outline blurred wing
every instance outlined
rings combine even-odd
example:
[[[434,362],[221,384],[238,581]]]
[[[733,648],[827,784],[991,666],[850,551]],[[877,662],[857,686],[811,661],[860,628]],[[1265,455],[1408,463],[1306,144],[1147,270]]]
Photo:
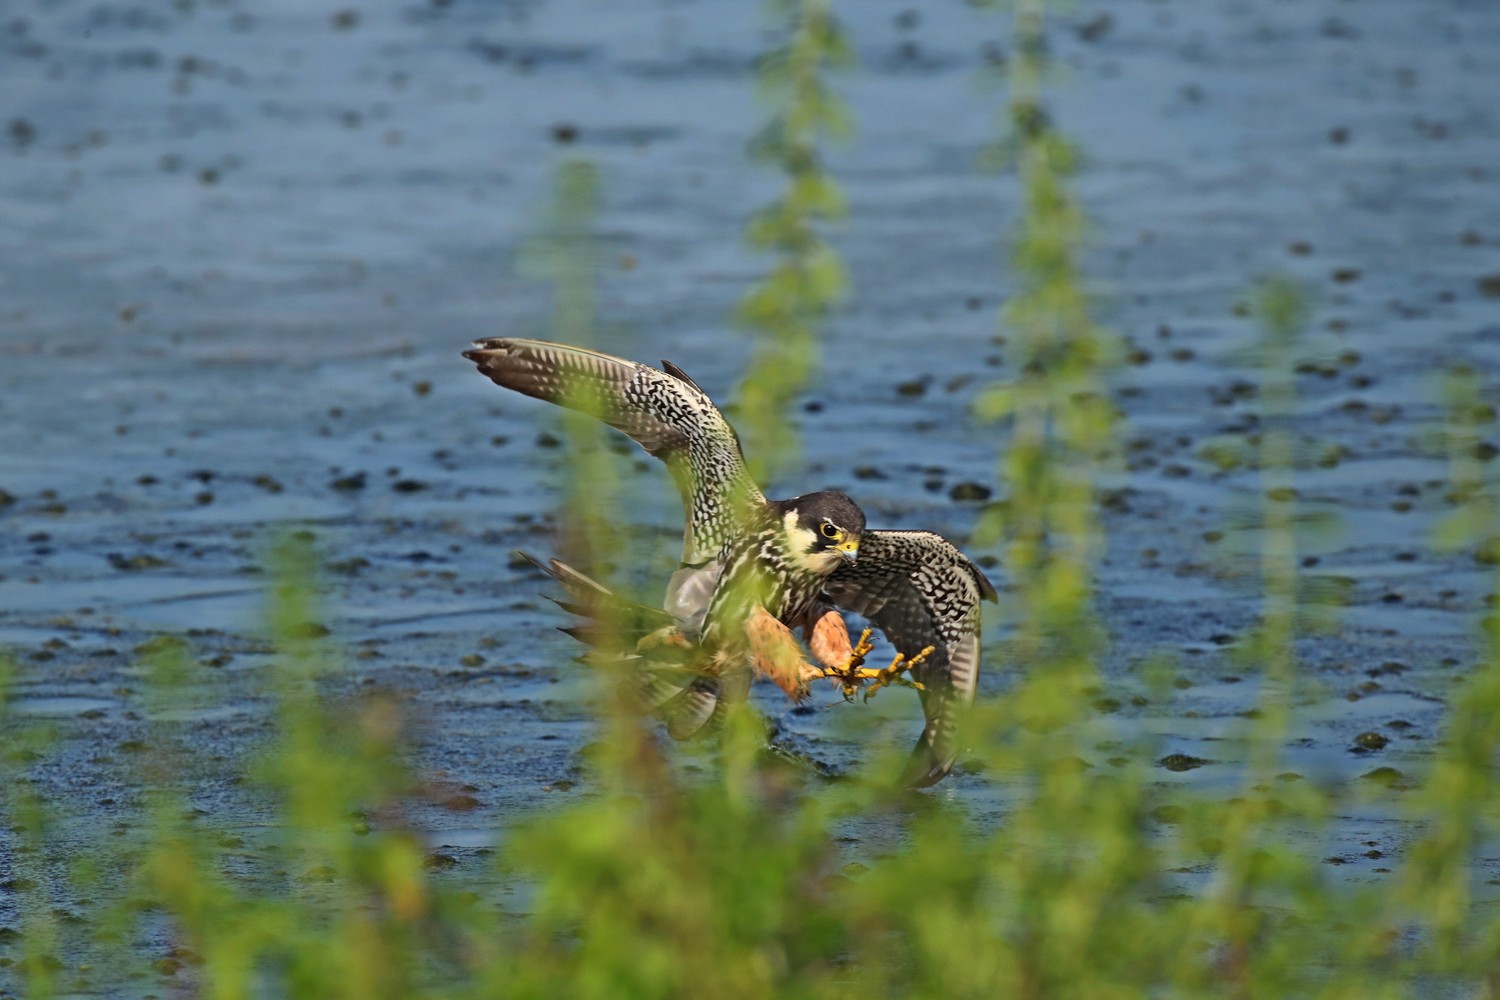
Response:
[[[765,500],[745,467],[737,436],[713,402],[679,368],[664,362],[667,371],[581,348],[534,340],[495,338],[478,341],[464,355],[495,383],[518,392],[592,415],[623,432],[669,466],[684,501],[686,525],[682,563],[696,566],[716,556],[726,539],[737,535],[751,508]]]
[[[956,710],[974,699],[980,662],[981,600],[998,600],[992,584],[972,562],[941,536],[925,531],[869,531],[861,539],[857,563],[836,569],[824,587],[825,595],[839,607],[867,618],[902,653],[913,656],[926,646],[935,647],[931,656],[914,670],[914,679],[924,685],[921,697],[926,723],[906,772],[905,781],[916,788],[931,785],[949,773],[958,753]]]
[[[675,571],[670,578],[664,603],[665,610],[676,618],[687,632],[696,637],[701,634],[706,617],[708,606],[722,574],[724,559],[714,559],[698,566],[685,566]]]

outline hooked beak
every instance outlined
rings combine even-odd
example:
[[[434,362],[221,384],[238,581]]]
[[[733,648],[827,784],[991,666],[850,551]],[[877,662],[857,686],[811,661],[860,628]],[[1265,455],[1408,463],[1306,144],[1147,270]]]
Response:
[[[840,543],[836,548],[840,554],[847,563],[852,564],[857,561],[859,543],[858,540],[851,540]]]

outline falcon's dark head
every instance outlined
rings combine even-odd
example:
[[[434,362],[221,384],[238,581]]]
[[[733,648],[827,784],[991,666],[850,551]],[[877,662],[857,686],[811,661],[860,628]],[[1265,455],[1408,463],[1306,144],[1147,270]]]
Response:
[[[781,502],[790,558],[800,568],[821,574],[830,573],[840,565],[856,560],[860,541],[865,529],[865,515],[853,500],[841,492],[825,491],[805,495]]]

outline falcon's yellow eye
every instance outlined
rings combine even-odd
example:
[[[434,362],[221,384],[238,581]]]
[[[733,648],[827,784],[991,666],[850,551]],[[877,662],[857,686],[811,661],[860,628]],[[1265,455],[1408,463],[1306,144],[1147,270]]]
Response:
[[[831,523],[825,522],[821,526],[821,532],[823,536],[832,539],[838,539],[843,533]]]

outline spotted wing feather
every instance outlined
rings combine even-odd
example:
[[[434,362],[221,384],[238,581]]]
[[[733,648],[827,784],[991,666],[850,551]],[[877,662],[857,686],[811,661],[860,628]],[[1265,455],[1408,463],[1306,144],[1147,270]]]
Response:
[[[627,434],[649,453],[665,461],[682,495],[686,517],[683,564],[698,565],[715,557],[727,539],[735,537],[764,498],[748,474],[735,432],[707,395],[677,367],[664,362],[667,371],[586,349],[542,341],[508,338],[479,340],[464,355],[497,385],[592,415]]]
[[[991,583],[972,562],[941,536],[924,531],[869,531],[862,538],[857,562],[834,571],[823,591],[837,607],[866,617],[900,652],[912,657],[929,645],[935,651],[914,670],[914,678],[924,686],[921,696],[926,724],[914,750],[904,779],[919,788],[935,783],[950,771],[958,753],[957,713],[974,698],[980,663],[981,601],[998,599]]]

